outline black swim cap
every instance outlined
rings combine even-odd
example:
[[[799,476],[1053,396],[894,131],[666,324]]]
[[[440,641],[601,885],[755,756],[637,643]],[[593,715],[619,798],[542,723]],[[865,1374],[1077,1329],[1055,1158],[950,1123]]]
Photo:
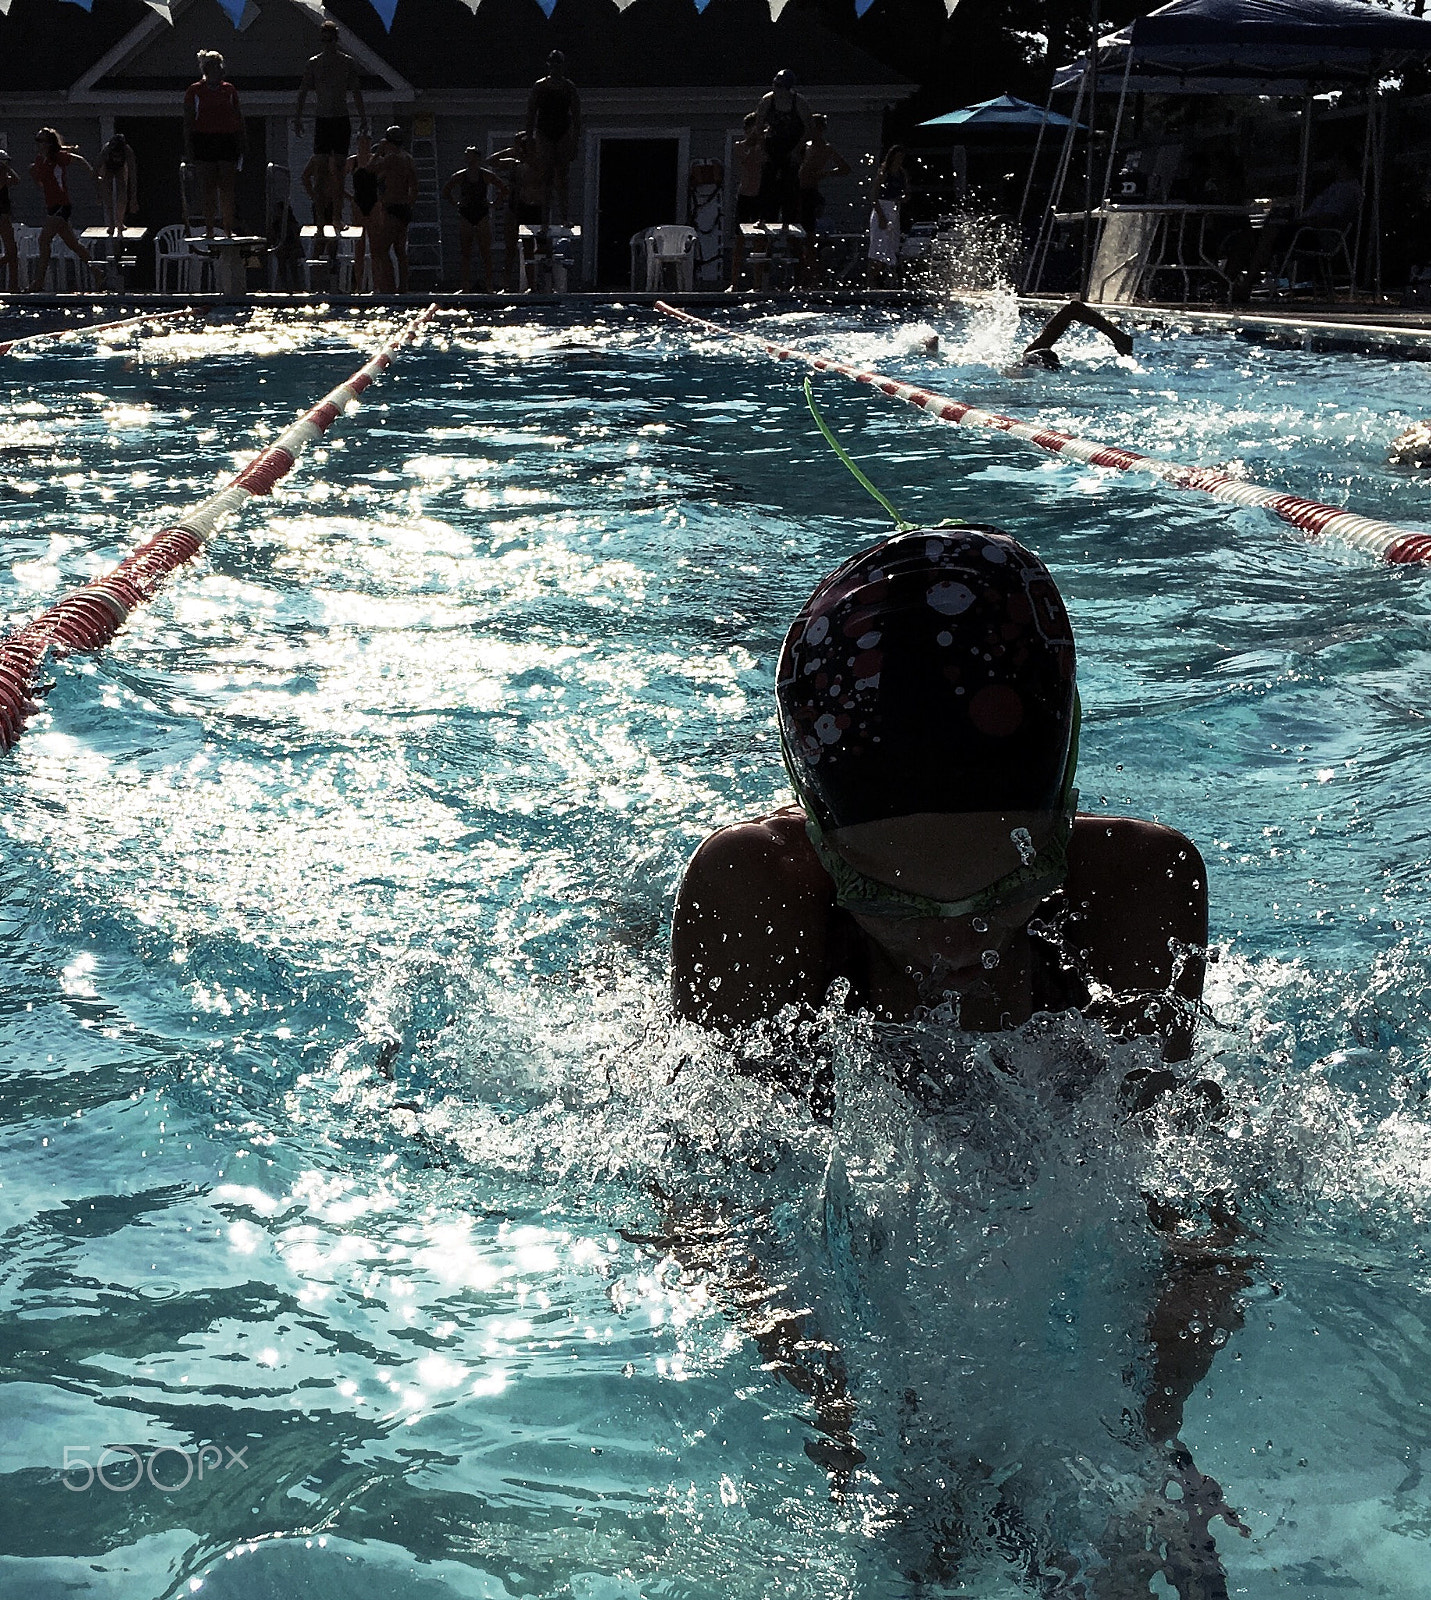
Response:
[[[974,525],[902,532],[854,556],[818,586],[787,633],[777,672],[777,699],[782,741],[800,799],[825,830],[911,814],[1058,809],[1066,788],[1076,700],[1075,649],[1069,621],[1054,580],[1038,557],[998,529]]]

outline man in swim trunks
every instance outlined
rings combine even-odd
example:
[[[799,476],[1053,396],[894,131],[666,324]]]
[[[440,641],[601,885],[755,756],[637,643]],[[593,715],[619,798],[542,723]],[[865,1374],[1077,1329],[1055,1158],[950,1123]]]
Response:
[[[541,175],[543,221],[566,224],[568,211],[568,173],[578,147],[581,116],[579,97],[575,86],[565,74],[565,57],[561,51],[554,49],[547,58],[547,74],[536,82],[529,95],[524,131],[532,142],[533,158]]]
[[[736,225],[732,259],[731,291],[737,290],[744,261],[744,237],[740,226],[759,223],[761,219],[761,189],[765,167],[764,141],[758,125],[760,113],[753,111],[745,115],[743,137],[733,145],[732,156],[737,180]],[[763,286],[763,266],[756,268],[757,290]]]
[[[462,268],[461,293],[470,292],[472,251],[475,243],[480,253],[483,265],[485,292],[491,294],[493,290],[489,186],[497,188],[500,198],[507,194],[507,186],[493,170],[482,163],[480,147],[470,145],[466,152],[467,164],[448,179],[442,191],[443,198],[456,205],[460,220],[460,241]]]
[[[798,172],[799,198],[799,222],[806,235],[802,251],[802,280],[807,284],[813,279],[815,268],[815,238],[817,226],[826,203],[819,186],[825,178],[849,175],[850,165],[826,138],[827,118],[817,113],[811,120],[810,138],[801,150]]]
[[[757,109],[757,131],[763,143],[764,163],[761,188],[761,220],[798,224],[798,171],[801,152],[809,136],[814,115],[808,103],[797,91],[795,75],[790,69],[783,69],[775,75],[771,89],[762,99]]]
[[[1039,558],[997,529],[970,526],[898,534],[855,556],[819,585],[790,628],[776,673],[782,747],[798,804],[712,834],[695,854],[679,891],[673,927],[673,994],[679,1015],[722,1030],[738,1030],[790,1006],[819,1008],[838,979],[849,983],[849,1005],[895,1019],[952,997],[963,1028],[984,1031],[1017,1027],[1038,1011],[1077,1009],[1128,1031],[1157,1033],[1169,1060],[1185,1058],[1190,1046],[1189,1006],[1201,995],[1207,916],[1206,874],[1195,846],[1172,829],[1139,819],[1076,815],[1077,702],[1073,637],[1058,589]]]
[[[519,133],[512,145],[496,152],[489,160],[490,167],[503,177],[507,190],[504,220],[504,250],[506,289],[516,293],[520,287],[521,226],[538,227],[543,221],[544,178],[536,152],[535,141],[525,133]]]
[[[375,293],[408,292],[407,234],[417,199],[418,183],[415,163],[405,149],[405,135],[401,127],[394,125],[388,128],[374,150],[374,171],[377,179],[379,202],[372,219],[371,237]],[[392,266],[396,257],[396,279]]]
[[[1009,375],[1017,376],[1026,368],[1039,368],[1050,371],[1059,371],[1061,364],[1054,346],[1075,320],[1089,326],[1109,339],[1120,356],[1130,356],[1133,348],[1132,336],[1117,327],[1076,296],[1052,315],[1038,335],[1025,348],[1018,364],[1009,370]]]
[[[359,69],[354,59],[339,48],[340,31],[337,23],[330,19],[322,23],[320,52],[308,60],[300,86],[293,126],[295,134],[302,135],[304,110],[310,91],[316,96],[313,155],[325,159],[330,169],[329,193],[340,197],[343,191],[343,172],[348,156],[352,130],[348,110],[348,99],[350,94],[362,128],[366,132],[367,118],[361,90]]]

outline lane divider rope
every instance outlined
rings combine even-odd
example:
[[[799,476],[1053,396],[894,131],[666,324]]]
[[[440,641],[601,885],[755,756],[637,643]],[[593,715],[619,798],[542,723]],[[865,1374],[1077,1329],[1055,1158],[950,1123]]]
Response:
[[[195,316],[208,316],[205,308],[185,307],[174,311],[149,313],[106,322],[82,324],[19,337],[8,341],[0,341],[0,357],[17,347],[70,336],[75,336]]]
[[[152,598],[168,575],[196,555],[223,520],[256,496],[267,494],[290,469],[304,448],[322,435],[390,365],[402,346],[414,339],[437,308],[433,304],[408,322],[370,359],[250,460],[229,483],[139,546],[114,569],[80,587],[26,625],[0,640],[0,748],[10,749],[23,731],[25,719],[39,709],[33,699],[45,656],[100,649],[114,637],[134,609]]]
[[[1414,531],[1301,497],[1260,488],[1218,469],[1190,467],[1118,447],[1083,439],[981,409],[947,396],[826,357],[816,356],[702,319],[659,300],[655,309],[712,334],[753,346],[778,359],[799,361],[817,370],[835,372],[915,406],[943,422],[997,430],[1048,451],[1093,465],[1152,477],[1174,488],[1200,492],[1227,503],[1264,508],[1314,540],[1333,539],[1396,564],[1431,563],[1431,533]]]

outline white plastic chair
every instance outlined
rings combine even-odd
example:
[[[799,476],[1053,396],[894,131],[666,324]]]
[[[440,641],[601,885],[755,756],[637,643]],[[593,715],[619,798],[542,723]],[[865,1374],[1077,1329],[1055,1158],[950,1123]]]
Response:
[[[215,278],[213,258],[195,253],[185,233],[184,224],[169,224],[156,233],[154,238],[156,290],[161,293],[167,292],[190,293],[203,292],[206,282],[212,288]],[[174,284],[172,292],[166,286],[171,276]]]
[[[679,291],[691,292],[694,288],[694,255],[698,234],[693,227],[677,225],[659,225],[648,230],[646,236],[646,285],[649,290],[661,290],[666,270],[673,269],[675,277],[674,287]]]
[[[39,248],[38,244],[39,230],[37,226],[15,223],[14,228],[19,279],[18,289],[28,289],[30,282],[38,261]]]

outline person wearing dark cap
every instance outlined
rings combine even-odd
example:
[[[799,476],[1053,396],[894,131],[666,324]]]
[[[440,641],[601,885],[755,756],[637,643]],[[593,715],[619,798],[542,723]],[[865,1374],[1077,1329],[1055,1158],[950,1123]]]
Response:
[[[407,292],[409,283],[407,236],[418,194],[417,169],[412,157],[405,149],[406,135],[399,125],[391,125],[373,149],[373,170],[377,181],[379,204],[374,210],[370,226],[374,289],[376,293]]]
[[[137,163],[134,152],[123,133],[116,132],[105,145],[96,164],[95,173],[105,224],[111,233],[120,234],[128,221],[138,214]]]
[[[1181,834],[1147,820],[1080,814],[1075,783],[1080,715],[1073,633],[1059,590],[1043,561],[1005,532],[982,525],[905,530],[857,553],[817,586],[788,630],[775,674],[780,744],[797,804],[714,833],[696,851],[677,894],[672,947],[673,1000],[679,1017],[727,1033],[834,1002],[891,1022],[952,1016],[952,1027],[979,1033],[1016,1028],[1036,1013],[1085,1012],[1116,1032],[1156,1037],[1166,1062],[1187,1059],[1192,1008],[1201,995],[1207,923],[1206,875],[1196,848]],[[1144,1360],[1129,1367],[1123,1423],[1167,1486],[1153,1501],[1112,1516],[1098,1560],[1120,1594],[1145,1594],[1158,1571],[1182,1600],[1212,1600],[1229,1592],[1209,1521],[1248,1531],[1179,1438],[1184,1403],[1241,1317],[1237,1297],[1249,1281],[1247,1259],[1229,1255],[1237,1221],[1209,1203],[1212,1230],[1200,1239],[1162,1202],[1148,1199],[1148,1217],[1163,1245],[1163,1282],[1147,1318]],[[839,1354],[811,1312],[797,1312],[755,1332],[767,1359],[814,1399],[819,1441],[807,1450],[840,1486],[859,1462],[857,1397],[846,1389]],[[1154,1108],[1216,1117],[1221,1101],[1215,1086],[1144,1065],[1124,1077],[1118,1098],[1131,1115]],[[898,1028],[889,1033],[894,1079],[918,1110],[937,1114],[969,1090],[956,1072],[934,1083],[918,1050],[901,1065]],[[835,1082],[827,1066],[748,1064],[740,1070],[775,1073],[825,1121],[836,1114]],[[1052,1088],[1065,1100],[1087,1087],[1088,1064],[1072,1065]],[[1012,1390],[1044,1381],[1016,1350],[1005,1379]],[[770,1052],[755,1034],[753,1057],[768,1064]]]
[[[321,24],[321,50],[307,61],[299,91],[293,124],[293,133],[302,136],[305,106],[310,92],[316,97],[312,156],[326,162],[329,170],[325,192],[335,197],[335,203],[340,213],[344,173],[352,135],[348,104],[350,94],[363,132],[368,128],[357,62],[340,48],[340,31],[337,22],[329,18]]]
[[[1075,777],[1079,720],[1074,641],[1061,596],[1044,563],[1007,534],[986,526],[904,531],[854,556],[816,588],[787,633],[776,675],[781,746],[797,804],[714,833],[695,853],[679,891],[673,926],[672,992],[679,1015],[722,1031],[738,1030],[791,1006],[818,1008],[841,979],[851,1007],[896,1020],[946,1000],[956,1003],[960,1027],[984,1031],[1018,1027],[1037,1011],[1080,1010],[1132,1031],[1159,1034],[1166,1059],[1183,1059],[1190,1049],[1189,1009],[1201,994],[1208,907],[1204,867],[1193,844],[1172,829],[1140,819],[1078,815]]]
[[[1062,367],[1054,346],[1075,321],[1092,328],[1110,341],[1120,356],[1130,357],[1133,347],[1133,336],[1117,327],[1079,298],[1074,297],[1052,315],[1038,334],[1025,348],[1018,362],[1007,375],[1018,376],[1024,368],[1036,368],[1056,372]]]
[[[761,221],[799,224],[799,174],[800,154],[810,136],[814,116],[808,103],[797,89],[795,75],[788,67],[776,73],[771,89],[762,99],[757,109],[757,133],[762,142],[765,161],[761,192]]]
[[[537,168],[541,175],[543,194],[543,221],[566,224],[568,212],[568,173],[578,147],[581,122],[580,100],[575,86],[566,75],[565,57],[561,51],[553,49],[546,61],[546,74],[536,82],[529,94],[524,129],[531,143]]]

